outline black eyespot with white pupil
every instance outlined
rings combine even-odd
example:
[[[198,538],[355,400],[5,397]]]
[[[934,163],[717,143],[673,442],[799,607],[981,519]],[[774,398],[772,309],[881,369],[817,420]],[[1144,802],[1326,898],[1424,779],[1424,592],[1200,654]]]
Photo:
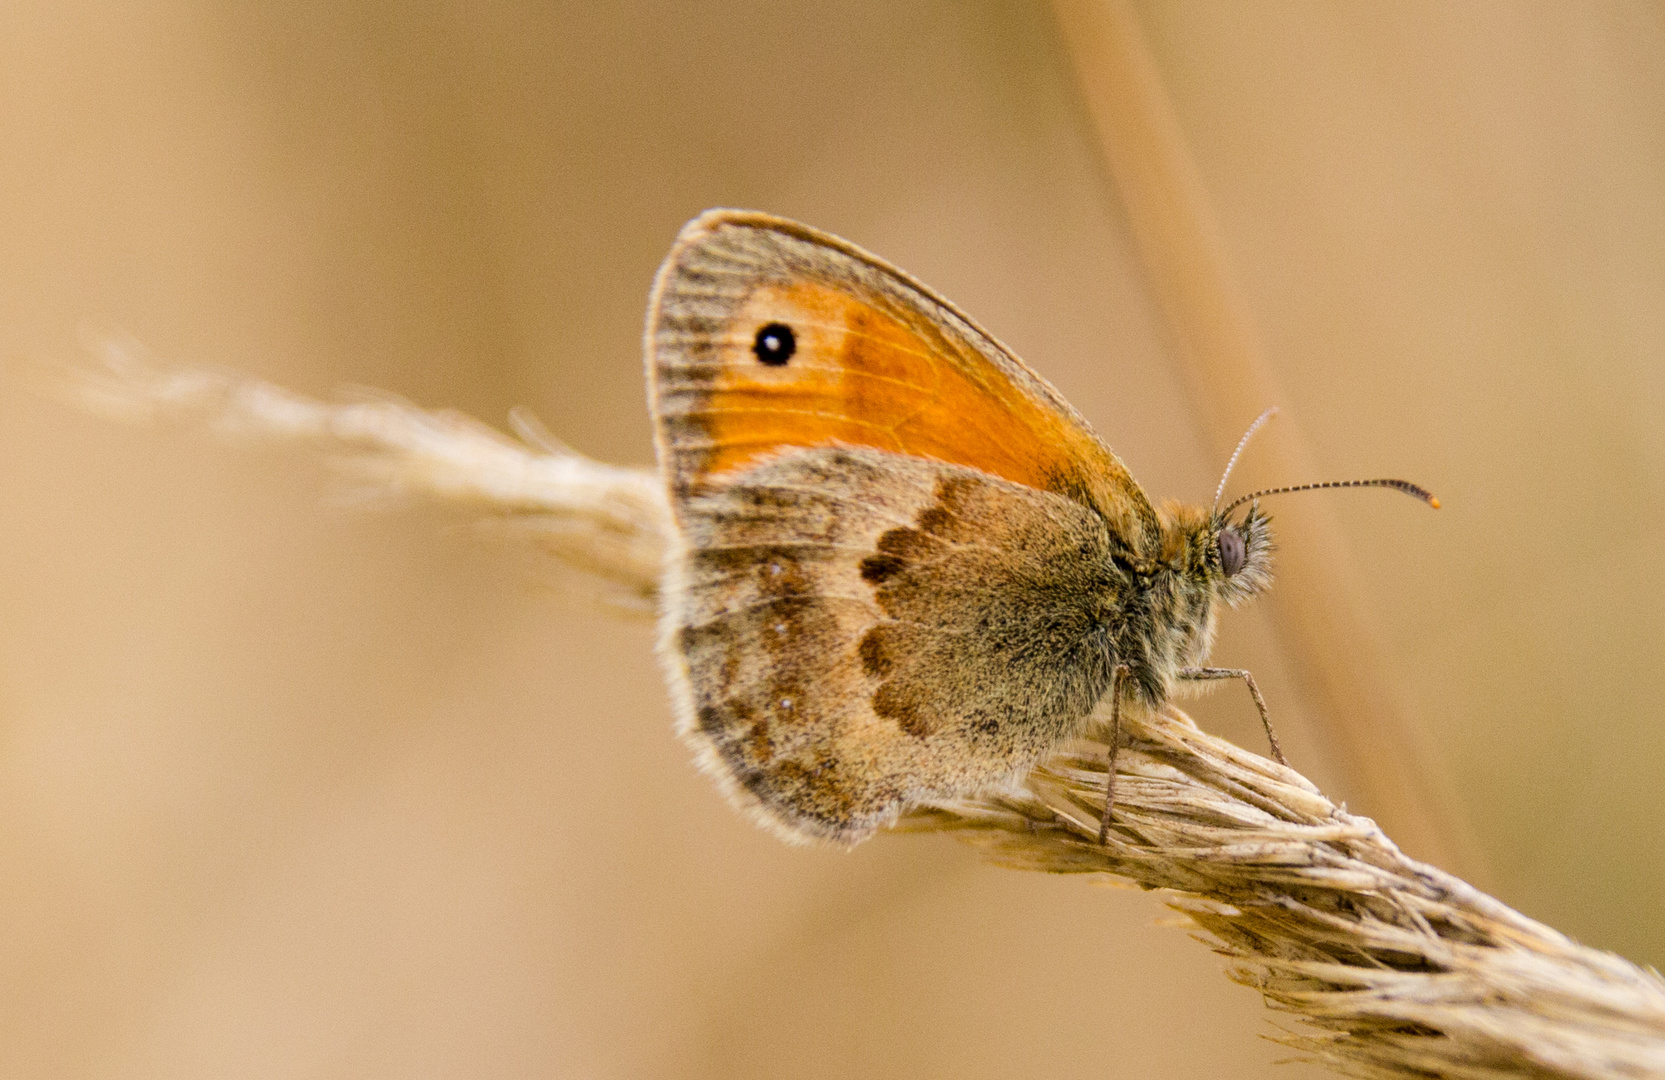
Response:
[[[1243,567],[1246,557],[1246,546],[1243,537],[1236,531],[1224,528],[1218,535],[1218,543],[1222,570],[1227,577],[1235,576]]]
[[[754,340],[753,350],[760,362],[768,366],[784,366],[796,351],[795,336],[790,326],[776,322],[765,325],[758,330]]]

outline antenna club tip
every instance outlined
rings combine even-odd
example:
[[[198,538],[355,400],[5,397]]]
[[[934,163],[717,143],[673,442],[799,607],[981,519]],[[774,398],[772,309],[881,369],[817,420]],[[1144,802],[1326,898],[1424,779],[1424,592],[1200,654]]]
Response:
[[[1434,509],[1437,510],[1441,508],[1441,501],[1436,497],[1430,495],[1428,502],[1429,506]]]

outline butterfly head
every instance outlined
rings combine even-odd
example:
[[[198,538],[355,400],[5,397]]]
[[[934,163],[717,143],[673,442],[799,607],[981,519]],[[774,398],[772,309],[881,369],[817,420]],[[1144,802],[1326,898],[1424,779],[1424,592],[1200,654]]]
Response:
[[[1135,692],[1156,703],[1168,696],[1181,669],[1206,663],[1220,606],[1234,606],[1263,592],[1270,584],[1272,542],[1269,521],[1256,503],[1238,518],[1205,507],[1170,502],[1157,512],[1161,539],[1160,554],[1151,568],[1141,603],[1125,611],[1123,630],[1117,641],[1118,658],[1132,669]]]
[[[1213,536],[1202,570],[1215,597],[1232,607],[1263,592],[1271,583],[1270,565],[1273,546],[1268,518],[1254,502],[1240,521],[1233,522],[1220,514],[1210,514],[1205,527]]]
[[[1273,545],[1268,518],[1255,503],[1237,521],[1220,512],[1182,504],[1169,504],[1162,509],[1163,561],[1177,593],[1189,594],[1194,605],[1212,608],[1216,602],[1234,606],[1263,592],[1271,584],[1271,556]]]
[[[1266,589],[1270,583],[1270,553],[1272,548],[1267,518],[1260,512],[1258,500],[1264,496],[1341,487],[1386,487],[1414,496],[1437,510],[1440,501],[1419,485],[1396,479],[1329,481],[1259,490],[1235,499],[1221,510],[1220,503],[1234,468],[1253,436],[1278,412],[1275,406],[1262,412],[1241,437],[1224,470],[1213,503],[1194,546],[1205,548],[1212,542],[1209,562],[1195,571],[1197,577],[1207,580],[1214,597],[1234,606]],[[1248,503],[1248,509],[1241,521],[1232,522],[1233,511]]]

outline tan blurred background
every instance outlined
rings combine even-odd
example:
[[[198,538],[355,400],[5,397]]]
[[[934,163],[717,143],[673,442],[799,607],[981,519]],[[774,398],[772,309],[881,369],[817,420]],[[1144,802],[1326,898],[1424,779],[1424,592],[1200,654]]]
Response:
[[[961,303],[1059,385],[1155,493],[1206,500],[1222,463],[1205,449],[1047,6],[1035,2],[663,5],[163,2],[133,6],[19,2],[0,13],[0,927],[0,1074],[10,1077],[717,1076],[1256,1076],[1274,1072],[1266,1013],[1146,896],[988,868],[953,842],[885,837],[849,853],[785,848],[729,811],[673,739],[646,626],[600,616],[435,514],[351,512],[313,462],[92,420],[41,396],[28,365],[76,359],[79,328],[125,329],[169,362],[228,366],[314,393],[359,383],[494,420],[525,404],[579,449],[612,462],[650,462],[638,343],[647,284],[680,223],[712,204],[767,208],[843,234],[905,266]],[[1648,963],[1665,961],[1665,743],[1659,723],[1665,600],[1665,8],[1642,3],[1162,4],[1137,8],[1263,340],[1312,455],[1329,476],[1408,474],[1442,495],[1437,516],[1385,494],[1334,498],[1396,693],[1435,735],[1502,898],[1582,939]],[[1298,766],[1347,795],[1311,730],[1264,612],[1231,616],[1215,659],[1256,669]],[[1246,697],[1220,691],[1193,710],[1211,728],[1258,747]]]

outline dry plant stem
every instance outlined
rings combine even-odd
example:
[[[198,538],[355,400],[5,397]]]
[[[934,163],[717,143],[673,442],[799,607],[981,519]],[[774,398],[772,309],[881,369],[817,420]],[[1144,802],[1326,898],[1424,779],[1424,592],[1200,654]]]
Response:
[[[1303,1026],[1280,1030],[1276,1040],[1350,1075],[1373,1077],[1665,1077],[1665,981],[1617,956],[1583,947],[1448,874],[1404,856],[1374,822],[1337,807],[1296,771],[1204,733],[1180,712],[1127,710],[1047,760],[1017,789],[923,807],[899,822],[897,831],[955,833],[1004,865],[1058,873],[1099,874],[1164,892],[1229,963],[1228,973]],[[550,550],[642,598],[653,596],[669,529],[660,485],[652,473],[598,465],[563,449],[515,442],[454,414],[431,414],[391,400],[328,405],[230,375],[160,372],[118,352],[77,382],[83,400],[128,417],[185,417],[209,426],[305,443],[348,458],[360,475],[394,494],[416,495],[549,522],[563,541]],[[1114,803],[1100,839],[1114,751]]]
[[[323,402],[256,379],[214,370],[165,368],[152,363],[141,348],[128,341],[108,339],[93,343],[101,363],[72,371],[66,388],[75,401],[94,411],[129,421],[188,424],[237,438],[309,444],[354,478],[354,494],[369,500],[419,500],[476,512],[484,522],[521,528],[564,562],[604,583],[614,599],[644,612],[652,612],[670,518],[661,483],[650,471],[601,464],[564,447],[524,414],[511,417],[522,437],[516,440],[455,411],[426,411],[389,395],[361,390],[352,401]]]
[[[1171,890],[1170,904],[1186,914],[1229,961],[1228,974],[1317,1030],[1285,1030],[1276,1040],[1351,1075],[1371,1077],[1633,1077],[1665,1075],[1665,982],[1614,955],[1582,947],[1453,877],[1403,855],[1372,821],[1339,809],[1297,773],[1202,732],[1175,709],[1154,715],[1123,711],[1112,826],[1098,844],[1108,746],[1093,739],[1051,757],[1017,792],[923,808],[899,828],[959,832],[1003,864],[1060,873],[1108,873],[1146,888]]]

